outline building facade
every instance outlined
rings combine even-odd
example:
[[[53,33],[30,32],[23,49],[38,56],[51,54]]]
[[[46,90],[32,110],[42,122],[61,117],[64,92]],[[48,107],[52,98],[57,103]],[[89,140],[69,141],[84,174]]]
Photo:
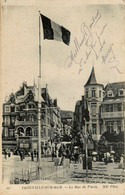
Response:
[[[2,128],[3,126],[2,137],[2,143],[3,147],[7,147],[11,148],[18,147],[16,148],[36,149],[37,151],[38,145],[38,89],[34,83],[34,86],[28,86],[25,81],[21,87],[19,91],[18,91],[14,94],[12,93],[9,97],[7,101],[3,104],[3,121]],[[57,100],[52,100],[49,95],[48,90],[46,85],[46,88],[42,88],[41,91],[41,141],[43,146],[49,142],[51,142],[51,143],[55,141],[55,135],[56,133],[60,134],[61,130],[62,124],[61,124],[60,109],[57,104]]]
[[[77,132],[83,129],[83,134],[85,133],[85,129],[87,126],[87,130],[89,134],[91,134],[93,140],[98,142],[101,136],[102,135],[106,132],[113,133],[113,132],[118,134],[125,131],[125,82],[110,83],[105,86],[105,87],[101,84],[97,82],[95,74],[94,67],[93,67],[88,80],[84,86],[84,95],[81,100],[77,101],[76,106],[75,104],[74,121],[74,128],[76,132]],[[89,122],[86,122],[86,126],[84,121],[85,117],[85,112],[86,106],[89,111],[90,118]]]
[[[64,139],[68,139],[69,138],[70,140],[72,132],[73,120],[73,113],[74,112],[70,111],[61,110],[61,121],[63,126],[61,127],[63,127],[62,130],[63,128],[62,135],[63,140]]]
[[[98,83],[97,84],[94,68],[93,66],[91,73],[87,82],[84,87],[84,92],[85,96],[84,101],[85,99],[85,104],[87,104],[89,112],[90,112],[90,119],[88,129],[89,127],[88,131],[91,133],[93,140],[99,140],[102,132],[101,133],[101,128],[100,111],[100,107],[103,100],[103,90],[104,88],[102,84]]]
[[[101,117],[103,121],[103,132],[107,132],[111,133],[113,132],[118,134],[122,131],[125,132],[125,82],[119,82],[117,83],[111,83],[107,84],[104,90],[105,92],[102,104],[101,105]]]

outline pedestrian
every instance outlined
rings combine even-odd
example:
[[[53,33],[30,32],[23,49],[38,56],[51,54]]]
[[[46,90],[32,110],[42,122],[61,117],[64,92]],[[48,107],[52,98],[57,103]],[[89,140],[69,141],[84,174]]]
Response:
[[[10,151],[8,151],[8,157],[12,156],[11,155]]]
[[[36,155],[36,150],[34,150],[34,157],[36,157],[37,153]]]
[[[31,153],[31,160],[34,161],[33,150]]]
[[[82,158],[83,156],[81,152],[79,155],[79,163],[82,164]]]
[[[64,154],[62,152],[61,160],[60,161],[60,165],[59,163],[60,166],[63,165],[64,158]]]
[[[20,151],[20,156],[22,162],[23,160],[23,153],[24,152]]]
[[[22,156],[23,154],[23,159],[25,159],[25,152],[24,149],[22,153],[23,153]]]
[[[53,149],[52,151],[52,161],[53,161],[55,156],[54,151]]]
[[[122,162],[124,162],[124,158],[123,155],[121,155],[120,160],[119,168],[123,168],[124,163]]]
[[[7,153],[5,149],[5,159],[7,159]]]
[[[39,158],[38,150],[37,153],[37,162]]]
[[[74,155],[75,163],[75,165],[77,161],[78,163],[78,157],[79,155],[77,150],[74,150]]]

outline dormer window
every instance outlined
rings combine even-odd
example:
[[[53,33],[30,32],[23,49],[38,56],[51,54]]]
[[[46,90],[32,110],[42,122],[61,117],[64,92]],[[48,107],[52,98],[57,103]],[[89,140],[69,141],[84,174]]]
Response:
[[[15,112],[15,106],[11,106],[11,112]]]
[[[9,106],[5,106],[5,112],[10,112],[10,107]]]
[[[114,95],[112,90],[109,90],[107,93],[107,97],[113,97]]]
[[[120,89],[119,92],[119,96],[123,96],[124,94],[124,89]]]

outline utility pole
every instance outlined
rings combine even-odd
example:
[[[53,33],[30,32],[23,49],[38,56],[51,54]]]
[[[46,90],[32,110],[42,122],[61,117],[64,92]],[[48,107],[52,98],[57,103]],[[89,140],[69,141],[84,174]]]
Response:
[[[86,183],[88,180],[88,128],[87,130],[88,126],[87,128],[87,123],[89,123],[90,119],[90,114],[88,109],[88,105],[85,110],[85,139],[86,137],[85,142],[85,148],[86,162]]]

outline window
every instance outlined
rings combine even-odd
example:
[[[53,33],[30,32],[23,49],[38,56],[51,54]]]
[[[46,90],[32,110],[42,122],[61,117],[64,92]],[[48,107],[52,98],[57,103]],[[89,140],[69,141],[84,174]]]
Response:
[[[118,111],[122,111],[122,104],[118,104]]]
[[[31,121],[35,121],[35,116],[33,115],[31,115]]]
[[[19,127],[17,131],[17,134],[20,136],[24,136],[24,129],[21,127]]]
[[[118,131],[121,132],[121,130],[122,124],[120,120],[117,124]]]
[[[105,112],[105,105],[102,105],[101,110],[102,108],[102,112]]]
[[[38,131],[36,127],[34,130],[34,136],[38,136]]]
[[[44,133],[44,137],[46,137],[46,128],[44,128],[44,132],[42,133]]]
[[[107,93],[107,97],[113,97],[113,91],[109,90]]]
[[[117,104],[114,104],[114,112],[118,111],[118,107]]]
[[[32,121],[32,115],[28,115],[28,121]]]
[[[5,106],[5,112],[10,112],[10,107],[9,106]]]
[[[109,112],[113,112],[113,104],[109,105],[106,105],[106,110],[104,111]]]
[[[113,112],[113,105],[109,105],[109,112]]]
[[[101,90],[99,90],[99,98],[101,98]]]
[[[15,106],[11,106],[11,112],[15,112]]]
[[[94,88],[93,88],[91,92],[92,92],[92,97],[95,97],[96,96],[96,92]]]
[[[27,127],[26,132],[26,136],[32,136],[32,131],[31,127]]]
[[[106,105],[106,112],[109,112],[109,105]]]
[[[14,124],[15,124],[15,118],[13,117],[11,117],[11,123]]]
[[[19,107],[17,105],[16,107],[16,111],[18,112],[19,111]]]
[[[9,137],[14,137],[14,129],[10,129],[9,132]]]
[[[124,89],[120,89],[119,92],[119,96],[123,96],[124,94]]]
[[[28,107],[30,108],[34,108],[34,105],[33,104],[29,104]]]
[[[112,132],[114,131],[113,126],[113,122],[107,122],[106,124],[107,128],[107,131],[111,133]]]
[[[96,124],[92,124],[92,134],[96,134],[97,133],[96,128]]]
[[[91,110],[92,114],[96,114],[96,104],[91,104]]]
[[[22,110],[25,109],[25,105],[21,106],[20,107],[20,111],[24,111]]]
[[[5,118],[5,124],[8,125],[10,124],[10,118],[11,117],[7,116]]]

